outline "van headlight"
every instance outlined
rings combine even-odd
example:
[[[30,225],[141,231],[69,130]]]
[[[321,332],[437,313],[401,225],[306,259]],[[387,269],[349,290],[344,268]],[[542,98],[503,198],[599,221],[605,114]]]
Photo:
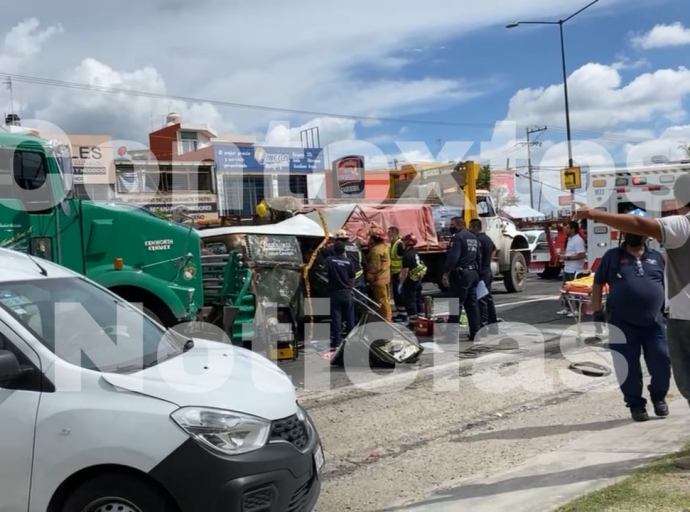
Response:
[[[203,446],[220,455],[238,455],[246,453],[262,448],[268,441],[271,429],[271,423],[264,419],[236,412],[210,408],[196,407],[184,407],[172,413],[171,417],[176,424]]]

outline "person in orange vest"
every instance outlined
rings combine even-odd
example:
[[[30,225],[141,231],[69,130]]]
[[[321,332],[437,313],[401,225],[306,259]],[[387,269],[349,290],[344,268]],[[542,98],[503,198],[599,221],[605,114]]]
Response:
[[[389,289],[391,280],[390,263],[390,250],[388,246],[385,242],[385,234],[382,229],[377,227],[370,230],[369,237],[369,249],[366,270],[367,281],[370,286],[372,300],[378,304],[381,316],[387,321],[392,321],[392,314],[391,310]]]

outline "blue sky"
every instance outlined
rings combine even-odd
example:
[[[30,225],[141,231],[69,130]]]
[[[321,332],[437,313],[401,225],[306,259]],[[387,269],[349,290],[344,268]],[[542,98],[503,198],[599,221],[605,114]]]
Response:
[[[177,110],[185,121],[210,125],[222,134],[251,134],[272,145],[299,145],[301,129],[318,126],[323,143],[338,142],[342,152],[360,151],[353,139],[375,143],[379,150],[369,159],[373,167],[385,166],[394,159],[429,160],[424,143],[435,153],[437,140],[478,142],[467,154],[454,147],[442,159],[474,158],[501,167],[525,168],[525,148],[515,144],[523,139],[525,126],[548,125],[533,153],[540,180],[558,186],[558,170],[567,160],[561,143],[565,137],[558,29],[554,26],[524,26],[509,30],[504,27],[509,21],[555,20],[585,6],[587,0],[532,0],[518,4],[510,0],[487,0],[473,4],[459,4],[452,0],[352,0],[335,12],[331,4],[316,0],[300,0],[287,5],[281,0],[266,0],[260,3],[201,0],[191,8],[180,2],[143,2],[124,0],[106,19],[94,18],[84,8],[85,0],[65,0],[58,5],[31,0],[5,5],[0,25],[0,72],[131,91],[124,95],[23,81],[15,82],[15,105],[23,115],[74,134],[105,134],[140,147],[152,127],[157,127],[168,112]],[[677,141],[690,141],[690,123],[686,114],[690,92],[689,50],[687,0],[603,0],[565,25],[574,139],[589,139],[605,148],[616,162],[643,160],[644,155],[630,151],[633,144],[667,138],[646,151],[678,158]],[[583,166],[606,166],[606,159],[590,146],[575,145],[576,162]],[[517,123],[511,134],[488,149],[478,143],[490,140],[495,123],[508,119]],[[420,120],[427,122],[369,122],[323,116],[323,112]],[[633,44],[632,36],[649,34],[654,28],[652,49]],[[395,141],[419,141],[421,149],[402,154]],[[293,112],[232,106],[246,104],[313,112],[299,115]],[[9,92],[0,89],[0,107],[10,110]],[[141,90],[159,97],[139,95]]]

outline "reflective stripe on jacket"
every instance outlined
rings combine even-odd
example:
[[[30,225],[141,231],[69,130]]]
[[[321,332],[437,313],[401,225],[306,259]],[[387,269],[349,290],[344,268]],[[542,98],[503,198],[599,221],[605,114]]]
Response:
[[[399,256],[399,248],[403,241],[399,238],[392,243],[390,250],[390,270],[391,274],[399,274],[402,269],[402,256]]]

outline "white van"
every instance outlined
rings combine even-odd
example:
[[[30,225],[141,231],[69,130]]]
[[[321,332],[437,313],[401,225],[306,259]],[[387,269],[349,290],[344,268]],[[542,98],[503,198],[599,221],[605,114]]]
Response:
[[[234,346],[169,334],[134,307],[84,277],[49,262],[12,251],[0,250],[0,487],[0,512],[313,512],[318,497],[324,458],[318,434],[306,412],[297,404],[294,386],[284,372],[265,358]]]

